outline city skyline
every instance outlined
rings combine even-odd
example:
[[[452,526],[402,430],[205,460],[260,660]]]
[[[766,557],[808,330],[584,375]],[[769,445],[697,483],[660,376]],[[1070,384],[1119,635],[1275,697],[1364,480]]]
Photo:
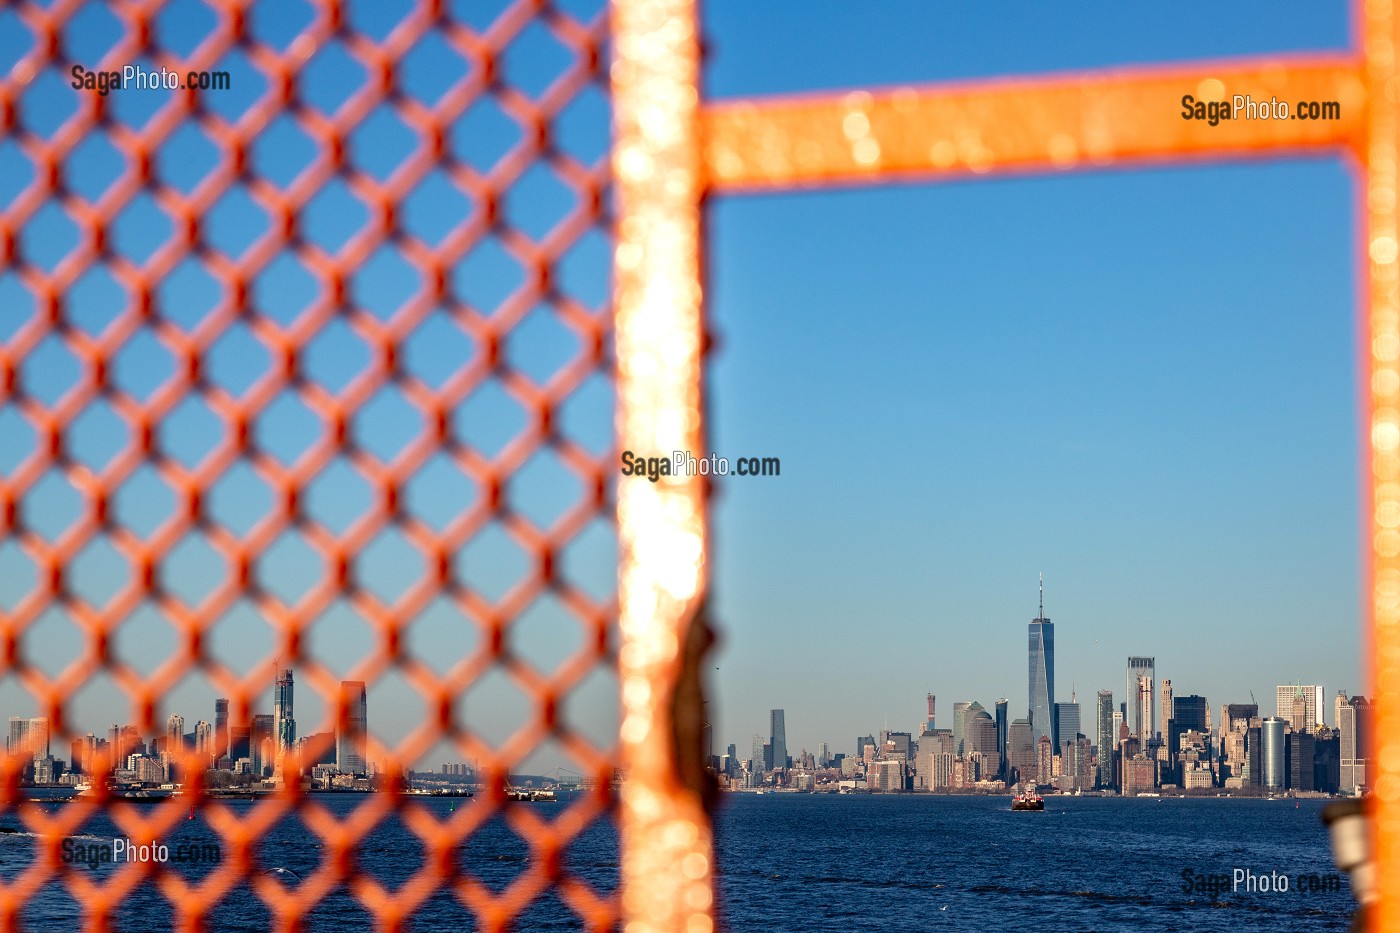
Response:
[[[1288,720],[1284,694],[1291,709],[1294,696],[1305,698],[1304,711],[1318,723],[1336,728],[1337,722],[1326,720],[1334,697],[1339,690],[1347,695],[1366,695],[1370,692],[1349,684],[1335,686],[1329,694],[1326,684],[1305,683],[1305,678],[1290,678],[1284,683],[1275,682],[1270,689],[1256,690],[1248,684],[1215,694],[1175,688],[1185,681],[1178,677],[1157,677],[1157,656],[1127,655],[1122,693],[1112,687],[1094,686],[1088,695],[1096,696],[1094,718],[1085,717],[1083,705],[1075,702],[1076,689],[1068,701],[1057,700],[1052,689],[1056,678],[1053,623],[1045,612],[1044,573],[1039,578],[1039,609],[1030,623],[1029,670],[1024,718],[1031,719],[1032,742],[1042,735],[1058,733],[1060,710],[1070,707],[1079,732],[1097,744],[1099,698],[1107,690],[1112,696],[1111,714],[1123,711],[1131,734],[1139,735],[1134,702],[1145,698],[1146,736],[1163,735],[1165,711],[1172,698],[1195,697],[1216,705],[1244,703],[1247,697],[1264,715]],[[901,718],[909,711],[881,715],[885,729],[918,735],[925,726],[960,730],[962,713],[989,695],[987,691],[962,695],[931,689],[924,691],[921,712],[908,723]],[[778,734],[775,724],[781,723],[786,748],[809,749],[831,744],[835,753],[843,752],[837,733],[822,734],[819,727],[800,725],[801,735],[817,734],[815,741],[788,742],[787,714],[793,707],[788,704],[769,709],[770,737]],[[1046,696],[1054,711],[1050,729],[1043,729],[1032,719],[1037,688],[1047,684]],[[1137,678],[1145,672],[1151,688],[1141,697],[1135,690]],[[953,713],[940,721],[934,713],[939,696]],[[1054,748],[1063,748],[1063,735],[1051,740]],[[845,734],[865,735],[864,731],[845,730]],[[1048,628],[1048,639],[1037,641]],[[1214,695],[1225,697],[1218,702],[1209,699]],[[1048,649],[1037,655],[1040,643]],[[858,747],[846,753],[859,755]],[[714,747],[725,747],[717,738]]]

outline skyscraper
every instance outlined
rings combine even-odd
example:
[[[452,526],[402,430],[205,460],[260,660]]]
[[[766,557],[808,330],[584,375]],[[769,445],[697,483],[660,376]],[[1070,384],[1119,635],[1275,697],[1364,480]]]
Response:
[[[1345,794],[1354,793],[1368,785],[1367,774],[1367,760],[1369,752],[1369,704],[1364,697],[1358,696],[1347,699],[1345,691],[1339,691],[1336,701],[1337,726],[1340,736],[1340,791]]]
[[[1277,717],[1269,717],[1262,720],[1261,731],[1262,747],[1261,751],[1262,777],[1262,785],[1269,790],[1283,791],[1286,776],[1285,767],[1285,735],[1284,731],[1285,721]]]
[[[1304,704],[1304,730],[1311,731],[1324,722],[1325,706],[1322,685],[1277,685],[1276,690],[1276,716],[1291,722],[1293,715],[1293,708],[1296,700],[1301,694]]]
[[[1053,716],[1054,708],[1054,623],[1043,615],[1043,577],[1042,573],[1040,588],[1040,611],[1038,616],[1029,623],[1028,681],[1029,713],[1034,743],[1042,736],[1049,737],[1053,745],[1055,741]]]
[[[342,773],[361,774],[367,771],[366,751],[367,717],[367,701],[364,681],[341,681],[340,702],[344,711],[343,720],[337,721],[336,752],[336,767]]]
[[[935,695],[931,693],[927,693],[927,716],[924,729],[930,733],[936,728],[935,723]]]
[[[1128,707],[1126,718],[1133,735],[1145,741],[1155,733],[1155,718],[1153,714],[1154,703],[1150,687],[1155,681],[1155,657],[1129,656],[1126,676],[1124,697]],[[1139,677],[1147,677],[1148,697],[1145,716],[1139,696]]]
[[[1014,782],[1034,782],[1037,777],[1037,745],[1033,738],[1031,723],[1024,719],[1016,719],[1008,726],[1008,754],[1009,758],[1008,779]]]
[[[785,736],[785,715],[783,709],[773,709],[770,713],[770,742],[772,750],[773,769],[778,770],[786,769],[788,755]]]
[[[766,744],[763,737],[759,734],[753,734],[752,739],[750,772],[755,775],[761,775],[766,769],[766,757],[765,748]]]
[[[255,777],[262,778],[266,769],[273,767],[276,760],[274,720],[275,716],[266,714],[255,714],[252,719],[250,732],[249,751],[250,766]]]
[[[229,752],[229,700],[225,698],[215,698],[214,748],[212,757],[216,764],[219,759],[226,757]]]
[[[50,757],[50,737],[49,720],[45,717],[37,717],[29,719],[28,732],[28,739],[32,757],[37,759]]]
[[[32,756],[32,752],[28,746],[29,720],[21,717],[10,717],[8,722],[9,726],[7,740],[7,752],[12,755]]]
[[[210,723],[204,720],[198,720],[195,726],[195,752],[206,760],[213,756],[213,748],[212,727]]]
[[[1160,730],[1165,736],[1169,734],[1169,723],[1173,715],[1173,694],[1172,681],[1168,679],[1162,679],[1160,688],[1161,694],[1160,716],[1162,724]]]
[[[965,755],[965,714],[970,705],[966,700],[953,703],[953,728],[954,750],[955,757]]]
[[[995,707],[996,711],[995,718],[997,733],[997,750],[1001,764],[1000,777],[1005,777],[1005,767],[1007,759],[1007,741],[1009,720],[1008,715],[1009,699],[1001,698],[996,701]]]
[[[1073,698],[1073,691],[1071,703],[1055,703],[1055,733],[1060,739],[1062,744],[1054,750],[1063,756],[1065,747],[1073,743],[1081,732],[1081,713],[1079,705]]]
[[[1112,752],[1116,744],[1116,737],[1113,730],[1115,712],[1111,690],[1099,690],[1097,696],[1098,782],[1100,787],[1111,787],[1113,776]]]
[[[273,761],[261,763],[265,766],[271,765],[276,773],[281,771],[283,758],[287,751],[294,747],[296,736],[294,713],[294,689],[292,669],[288,668],[281,671],[275,681],[274,690]]]
[[[1137,680],[1137,687],[1133,712],[1133,726],[1135,735],[1144,742],[1151,738],[1155,733],[1153,726],[1153,708],[1154,698],[1152,678],[1148,675],[1139,674]]]

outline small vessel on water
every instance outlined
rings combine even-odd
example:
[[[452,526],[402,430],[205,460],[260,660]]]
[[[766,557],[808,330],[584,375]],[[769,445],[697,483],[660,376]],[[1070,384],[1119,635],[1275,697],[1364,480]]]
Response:
[[[508,788],[506,792],[506,799],[510,801],[523,802],[553,802],[557,800],[557,795],[555,791],[550,789]]]
[[[1044,811],[1044,800],[1033,788],[1017,793],[1013,798],[1012,811]]]

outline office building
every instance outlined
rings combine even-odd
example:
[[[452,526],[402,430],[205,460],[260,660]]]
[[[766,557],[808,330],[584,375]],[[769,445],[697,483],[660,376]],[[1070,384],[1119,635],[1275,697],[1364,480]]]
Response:
[[[27,738],[31,756],[36,760],[50,757],[51,742],[50,737],[49,720],[45,717],[36,717],[29,720]]]
[[[953,721],[954,753],[958,756],[966,755],[965,742],[965,714],[971,703],[966,701],[954,702],[953,709]]]
[[[1166,737],[1170,735],[1170,722],[1173,715],[1173,692],[1172,681],[1168,678],[1164,678],[1161,682],[1160,690],[1161,696],[1160,714],[1161,726],[1159,731]]]
[[[1262,749],[1261,753],[1263,772],[1262,786],[1271,791],[1281,791],[1285,789],[1286,772],[1285,767],[1285,720],[1277,717],[1268,717],[1263,720],[1261,726]]]
[[[8,732],[6,748],[8,754],[27,757],[32,757],[32,750],[28,743],[29,727],[30,719],[18,717],[10,717],[8,721]]]
[[[229,700],[225,698],[217,698],[215,702],[214,745],[212,757],[216,762],[226,757],[229,751]]]
[[[341,773],[362,774],[367,772],[367,699],[364,681],[342,681],[340,693],[341,715],[337,723],[336,748],[336,766]]]
[[[1155,657],[1129,656],[1126,676],[1124,697],[1129,708],[1126,717],[1131,734],[1145,741],[1156,733],[1152,687],[1155,682]],[[1147,695],[1145,704],[1141,695],[1145,686]]]
[[[1043,736],[1048,737],[1053,747],[1057,747],[1054,731],[1054,623],[1044,615],[1043,600],[1043,574],[1040,589],[1040,611],[1038,616],[1029,623],[1028,689],[1029,705],[1029,717],[1035,743]]]
[[[1325,708],[1323,687],[1319,685],[1278,685],[1276,689],[1276,716],[1292,723],[1294,715],[1295,702],[1300,696],[1303,701],[1303,720],[1301,725],[1293,725],[1294,731],[1314,731],[1317,726],[1322,725]]]
[[[766,754],[765,749],[767,744],[761,734],[753,734],[751,742],[751,748],[750,771],[757,775],[763,774],[767,769]]]
[[[1100,787],[1109,787],[1112,783],[1113,772],[1112,757],[1116,742],[1115,722],[1116,714],[1113,703],[1112,692],[1108,690],[1101,690],[1097,692],[1096,730],[1098,749],[1098,783]]]
[[[1082,732],[1081,714],[1079,705],[1075,699],[1073,691],[1070,703],[1055,703],[1055,725],[1054,734],[1058,736],[1061,743],[1056,749],[1057,753],[1064,755],[1064,749],[1074,743]]]
[[[1367,775],[1367,734],[1369,706],[1364,697],[1357,696],[1347,699],[1345,692],[1340,690],[1334,705],[1340,739],[1339,748],[1339,787],[1342,794],[1354,794],[1368,786]]]
[[[1025,718],[1015,720],[1009,725],[1007,743],[1009,764],[1008,779],[1011,783],[1024,782],[1034,782],[1037,776],[1037,748],[1030,722]]]
[[[859,736],[856,741],[856,748],[855,757],[858,759],[867,759],[873,756],[874,749],[877,747],[874,737],[870,735]],[[871,751],[867,753],[866,748],[869,747]]]
[[[213,727],[208,721],[200,720],[196,723],[194,732],[195,738],[195,748],[196,754],[206,761],[213,757]]]
[[[1005,778],[1007,734],[1009,723],[1008,712],[1009,702],[1008,698],[1001,698],[996,701],[995,708],[995,721],[997,732],[997,750],[1001,767],[999,777]]]
[[[772,709],[770,713],[770,744],[772,748],[772,767],[776,770],[786,769],[788,765],[788,755],[785,734],[785,715],[783,709]]]
[[[274,683],[273,760],[263,764],[273,768],[275,772],[280,772],[282,760],[286,753],[294,747],[296,739],[296,731],[294,713],[294,686],[292,669],[288,668],[280,672]]]
[[[931,693],[927,693],[927,713],[924,725],[924,731],[931,732],[936,728],[935,721],[935,695]]]
[[[1316,790],[1315,775],[1315,750],[1316,742],[1313,734],[1305,731],[1294,733],[1288,736],[1288,788],[1295,791],[1310,792]]]
[[[260,778],[265,776],[265,772],[273,769],[276,761],[275,726],[275,715],[258,714],[253,716],[250,735],[250,747],[249,754],[251,769],[254,776]]]

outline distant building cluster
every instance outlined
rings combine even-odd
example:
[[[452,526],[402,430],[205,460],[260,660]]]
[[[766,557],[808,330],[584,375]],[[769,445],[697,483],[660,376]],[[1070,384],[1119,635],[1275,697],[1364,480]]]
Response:
[[[215,699],[212,722],[200,719],[186,732],[186,719],[177,713],[168,717],[164,733],[147,739],[132,725],[112,725],[103,737],[91,732],[72,740],[68,760],[53,757],[48,719],[10,717],[6,754],[30,759],[23,769],[22,780],[39,785],[81,785],[98,775],[108,775],[116,785],[163,785],[184,780],[181,770],[193,761],[206,768],[206,781],[211,787],[262,782],[282,783],[288,776],[287,768],[295,761],[296,774],[324,787],[355,787],[366,782],[373,772],[366,755],[367,706],[364,682],[343,681],[339,701],[348,714],[340,720],[335,733],[318,733],[299,738],[295,732],[293,671],[280,670],[274,685],[274,713],[253,715],[246,724],[231,724],[228,698]]]
[[[1370,705],[1366,699],[1339,691],[1332,701],[1333,725],[1327,725],[1325,691],[1321,685],[1281,685],[1276,688],[1274,715],[1261,715],[1257,702],[1222,704],[1215,724],[1205,696],[1176,694],[1171,679],[1158,680],[1154,656],[1128,656],[1123,694],[1116,703],[1112,689],[1099,689],[1085,719],[1073,690],[1069,702],[1057,702],[1055,687],[1054,623],[1045,615],[1042,584],[1041,611],[1029,624],[1027,716],[1010,719],[1008,699],[997,699],[991,712],[975,701],[953,702],[951,728],[936,727],[934,694],[926,695],[927,711],[916,730],[856,737],[854,754],[832,753],[824,742],[816,753],[788,754],[785,710],[771,710],[768,735],[754,734],[747,758],[733,745],[710,761],[724,787],[731,790],[777,789],[793,791],[999,793],[1018,785],[1065,793],[1157,793],[1262,794],[1305,793],[1358,795],[1368,788],[1367,765],[1373,743]]]

